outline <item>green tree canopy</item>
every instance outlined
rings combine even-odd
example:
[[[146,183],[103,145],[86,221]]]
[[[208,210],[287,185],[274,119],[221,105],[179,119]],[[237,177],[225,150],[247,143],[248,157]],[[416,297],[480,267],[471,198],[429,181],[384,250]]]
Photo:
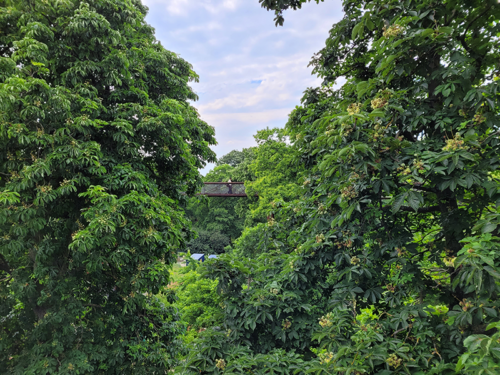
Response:
[[[197,237],[191,240],[187,245],[188,248],[191,253],[202,253],[206,255],[224,253],[224,248],[230,245],[230,238],[226,235],[222,233],[218,230],[206,230],[195,228]]]
[[[175,250],[183,246],[188,225],[178,205],[182,192],[194,193],[201,180],[197,170],[216,157],[208,146],[215,143],[213,128],[202,121],[188,102],[197,98],[187,83],[197,79],[190,64],[163,48],[144,19],[147,10],[138,0],[44,1],[19,0],[0,4],[0,365],[2,372],[25,374],[67,373],[158,373],[167,371],[176,352],[174,315],[151,295],[168,282],[168,267],[175,259]]]
[[[235,167],[243,162],[246,157],[246,153],[251,152],[251,149],[243,149],[242,151],[234,150],[233,150],[227,154],[218,159],[217,164],[218,165],[228,164],[232,167]]]
[[[252,215],[253,220],[262,221],[266,218],[268,210],[273,202],[281,201],[289,201],[298,197],[302,191],[301,187],[298,182],[300,174],[303,170],[302,166],[295,160],[296,151],[291,145],[283,129],[273,128],[275,129],[265,129],[258,131],[254,137],[258,145],[254,150],[255,157],[249,168],[255,176],[255,180],[245,184],[248,195],[258,194],[259,199],[251,205]],[[247,222],[248,227],[251,222]]]
[[[500,7],[496,1],[375,0],[366,2],[343,0],[344,18],[332,27],[325,47],[312,60],[315,73],[323,79],[322,87],[306,90],[302,103],[291,115],[286,129],[298,153],[294,159],[308,168],[302,173],[303,197],[287,204],[276,203],[273,220],[267,227],[268,249],[258,260],[238,260],[224,255],[208,266],[218,280],[225,307],[225,328],[229,329],[229,342],[222,340],[220,331],[208,332],[187,360],[207,373],[216,373],[222,365],[227,372],[261,371],[258,352],[271,356],[282,350],[303,354],[304,363],[298,365],[293,358],[280,366],[281,373],[352,374],[496,374],[500,369],[498,318],[500,284],[499,189],[498,168],[500,163],[498,82],[500,78],[499,62]],[[278,12],[306,1],[265,1],[268,7]],[[207,346],[219,348],[218,357],[205,355]],[[342,77],[346,82],[337,90],[333,84]]]
[[[288,9],[296,10],[301,9],[303,4],[312,1],[310,0],[258,0],[262,7],[268,10],[275,10],[275,19],[274,19],[276,26],[283,26],[284,20],[284,15],[283,17],[284,12]],[[325,0],[314,0],[318,3]]]
[[[186,211],[196,227],[200,238],[190,242],[191,251],[205,247],[210,248],[210,236],[202,231],[219,232],[228,237],[233,241],[237,239],[236,245],[238,252],[248,255],[260,253],[261,248],[260,244],[264,238],[260,229],[263,224],[267,222],[267,212],[270,206],[279,201],[290,201],[297,198],[303,190],[298,183],[298,177],[303,168],[294,158],[297,154],[295,149],[290,145],[283,129],[266,129],[259,131],[254,137],[258,146],[240,151],[234,150],[220,158],[217,166],[203,177],[205,182],[222,182],[230,180],[244,182],[248,194],[248,198],[233,198],[211,197],[191,198]],[[222,160],[229,164],[221,164]],[[243,231],[246,226],[247,230]]]
[[[187,215],[194,225],[200,238],[191,241],[189,245],[192,253],[196,249],[200,250],[204,248],[207,250],[202,253],[218,253],[222,252],[219,245],[223,243],[227,242],[225,246],[241,235],[248,210],[248,200],[244,198],[228,197],[194,197],[189,200],[186,209]],[[238,159],[234,167],[229,164],[225,164],[217,165],[213,170],[209,171],[203,179],[204,182],[226,182],[230,179],[234,181],[245,182],[244,177],[249,175],[248,168],[253,157],[253,151],[249,148],[242,151],[233,151],[219,159],[231,162],[232,156],[236,155],[244,157],[244,159]],[[216,248],[212,247],[217,243]],[[213,237],[213,241],[209,239]]]

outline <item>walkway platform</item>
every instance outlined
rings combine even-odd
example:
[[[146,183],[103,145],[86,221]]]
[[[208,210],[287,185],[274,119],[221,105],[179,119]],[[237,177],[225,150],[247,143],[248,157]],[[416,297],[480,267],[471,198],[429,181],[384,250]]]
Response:
[[[244,182],[206,182],[199,195],[203,195],[211,197],[247,197],[245,190]]]

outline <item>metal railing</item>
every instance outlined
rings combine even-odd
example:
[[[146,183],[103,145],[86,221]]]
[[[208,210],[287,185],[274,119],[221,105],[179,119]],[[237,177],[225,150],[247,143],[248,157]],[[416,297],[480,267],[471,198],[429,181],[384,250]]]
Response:
[[[245,187],[243,182],[206,182],[199,195],[203,195],[215,197],[215,196],[226,197],[248,197],[245,191]]]

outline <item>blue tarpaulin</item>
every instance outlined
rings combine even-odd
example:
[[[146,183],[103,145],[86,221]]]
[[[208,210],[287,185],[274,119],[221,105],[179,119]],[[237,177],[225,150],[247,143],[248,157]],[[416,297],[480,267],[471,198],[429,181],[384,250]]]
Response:
[[[196,254],[191,254],[191,259],[202,262],[206,261],[205,260],[205,254],[195,253]],[[189,263],[189,259],[186,259],[186,267]]]
[[[193,253],[195,254],[191,254],[190,258],[194,260],[202,262],[206,261],[205,260],[205,254],[197,253]],[[215,259],[219,256],[214,254],[212,255],[208,255],[208,259]],[[189,263],[189,258],[187,259],[186,260],[186,265],[190,264]]]
[[[195,253],[196,254],[191,254],[191,258],[195,260],[203,262],[205,259],[205,254]]]

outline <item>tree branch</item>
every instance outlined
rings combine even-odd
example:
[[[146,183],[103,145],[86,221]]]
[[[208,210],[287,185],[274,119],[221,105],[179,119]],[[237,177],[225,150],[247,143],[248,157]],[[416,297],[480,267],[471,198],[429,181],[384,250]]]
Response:
[[[432,193],[436,193],[436,190],[432,188],[428,188],[414,184],[412,186],[413,189],[427,192]]]
[[[398,333],[403,331],[409,328],[410,328],[411,331],[412,325],[413,324],[410,324],[406,327],[402,328],[398,330],[393,333],[393,337],[397,337],[396,336]]]
[[[477,15],[474,19],[470,21],[462,35],[458,37],[458,39],[461,43],[464,49],[470,54],[472,53],[472,49],[467,44],[465,39],[468,32],[475,21],[484,15],[491,9],[491,5],[484,10],[484,11]]]
[[[483,12],[478,15],[472,20],[469,23],[466,28],[465,33],[464,31],[464,36],[465,36],[467,32],[468,32],[470,28],[474,23],[475,21],[484,15],[490,10],[492,6],[490,4]]]
[[[1,270],[11,275],[12,271],[9,264],[2,254],[0,254],[0,270]]]
[[[482,144],[487,141],[492,137],[500,134],[500,131],[496,131],[498,132],[495,132],[486,137],[482,142],[481,140],[481,144]]]
[[[413,183],[415,184],[411,184],[411,186],[413,189],[431,193],[436,193],[436,190],[433,188],[426,187],[419,185],[421,183]],[[398,182],[397,186],[401,188],[401,187],[405,187],[409,185],[403,184],[399,184]]]
[[[440,211],[440,210],[439,206],[432,206],[428,207],[424,207],[420,208],[415,212],[418,213],[423,213],[436,212]],[[416,211],[412,208],[408,206],[403,206],[399,209],[402,211],[407,211],[414,212]]]
[[[96,304],[94,304],[88,303],[90,304],[85,304],[82,306],[86,306],[98,308],[102,308],[104,307]]]

